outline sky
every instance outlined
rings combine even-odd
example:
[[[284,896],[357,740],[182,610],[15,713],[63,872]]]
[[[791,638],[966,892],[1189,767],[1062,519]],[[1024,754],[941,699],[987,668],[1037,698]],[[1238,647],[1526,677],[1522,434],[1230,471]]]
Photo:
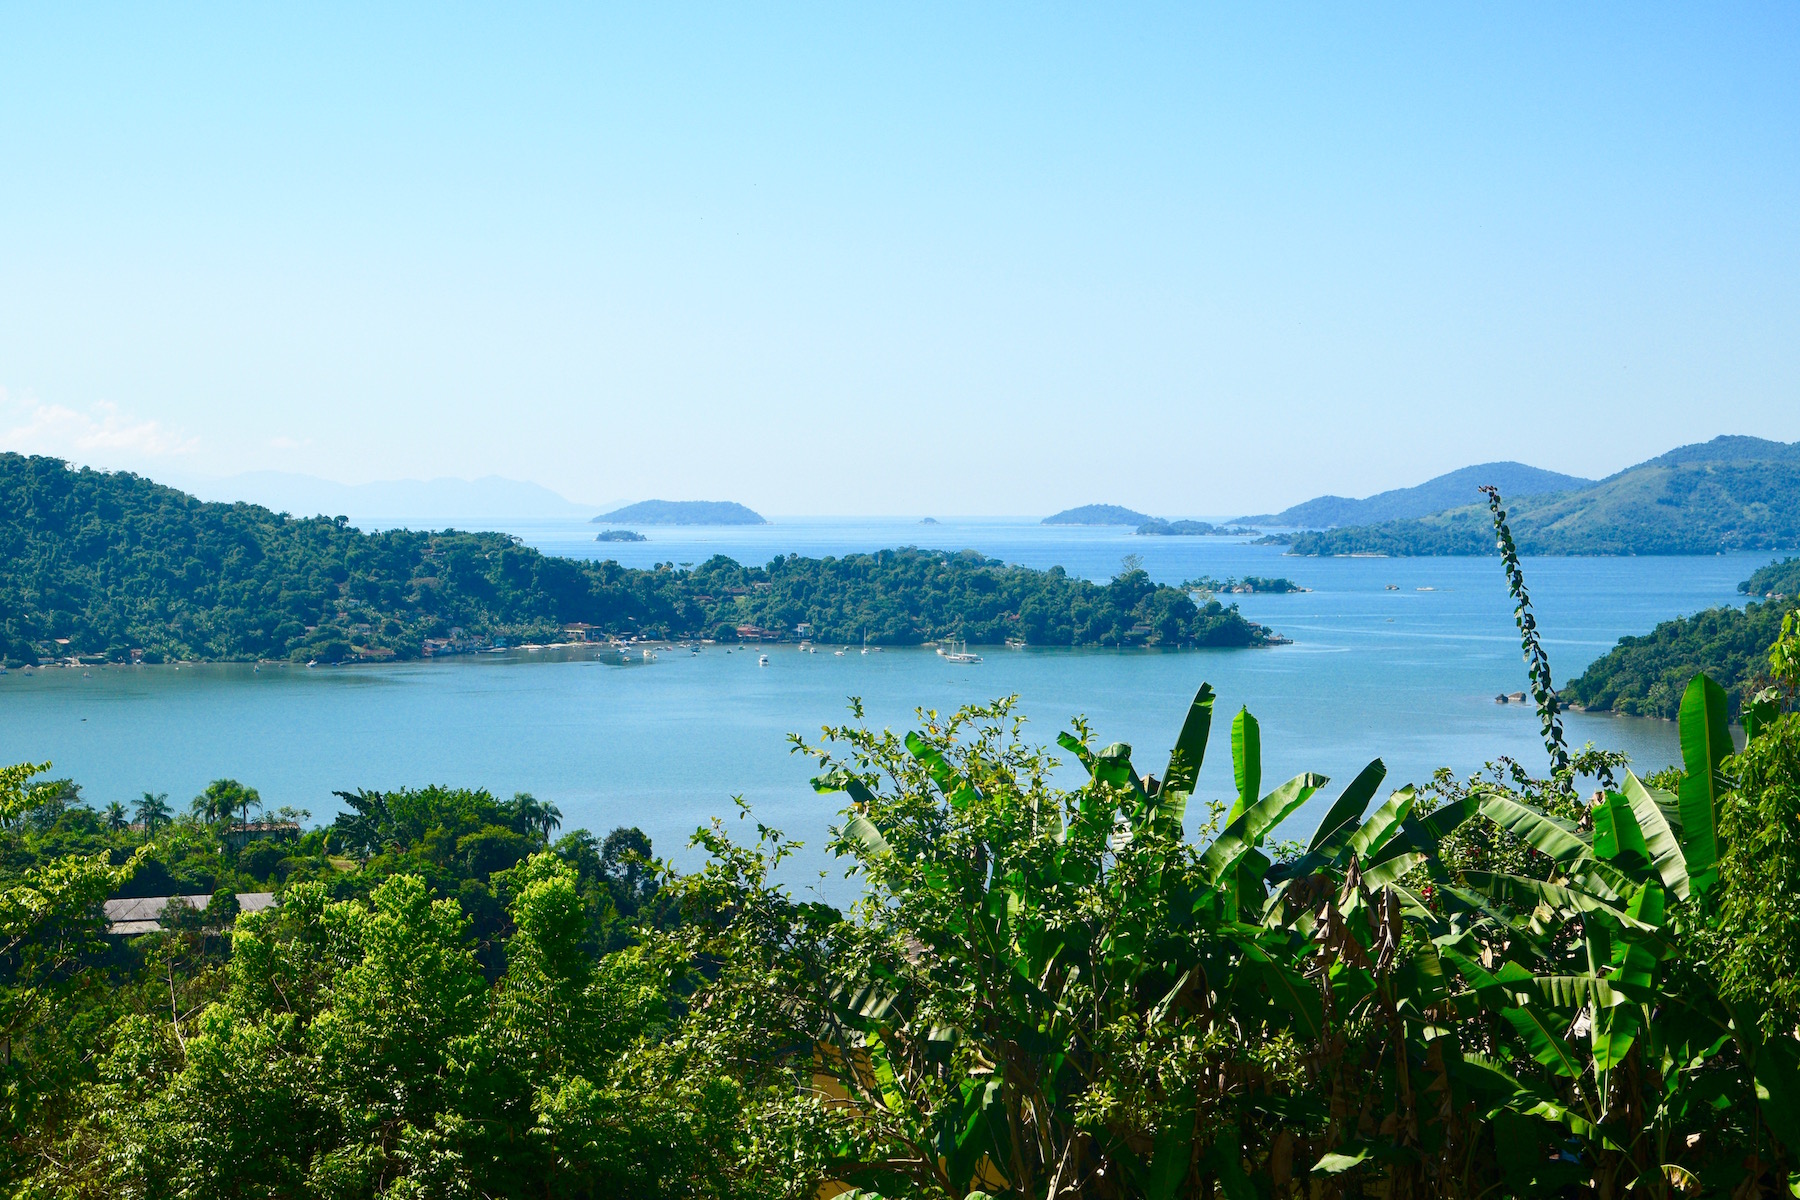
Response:
[[[341,481],[500,475],[544,484],[573,499],[732,499],[775,514],[1030,514],[1101,501],[1172,515],[1268,511],[1325,492],[1360,496],[1496,458],[1594,477],[1720,432],[1800,440],[1800,5],[1199,5],[32,5],[0,3],[0,447],[173,479],[285,470]]]

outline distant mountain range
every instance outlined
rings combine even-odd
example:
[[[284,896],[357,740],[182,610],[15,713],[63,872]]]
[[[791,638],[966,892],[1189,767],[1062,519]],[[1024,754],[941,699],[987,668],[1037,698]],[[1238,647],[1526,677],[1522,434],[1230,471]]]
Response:
[[[1595,481],[1558,473],[1506,460],[1467,467],[1441,475],[1416,486],[1389,490],[1364,499],[1353,499],[1332,495],[1320,496],[1277,513],[1239,517],[1237,523],[1316,530],[1422,517],[1468,503],[1476,488],[1487,483],[1498,487],[1507,498],[1534,496],[1591,487]]]
[[[593,518],[592,522],[625,525],[759,525],[768,523],[764,517],[743,505],[734,502],[649,500],[626,506]]]
[[[1514,537],[1524,554],[1701,554],[1735,550],[1779,550],[1800,547],[1800,446],[1748,437],[1728,436],[1676,449],[1592,484],[1546,494],[1510,493],[1498,478],[1476,478],[1469,483],[1492,482],[1501,487]],[[1298,534],[1291,538],[1294,553],[1320,555],[1367,554],[1412,555],[1484,554],[1493,552],[1493,533],[1487,509],[1479,496],[1467,496],[1467,503],[1428,515]]]
[[[473,479],[392,480],[350,485],[302,474],[273,471],[254,471],[217,479],[190,479],[181,481],[192,494],[206,501],[245,502],[298,516],[346,516],[360,528],[368,525],[443,528],[455,524],[512,518],[579,517],[592,512],[595,505],[578,504],[541,485],[495,476]]]

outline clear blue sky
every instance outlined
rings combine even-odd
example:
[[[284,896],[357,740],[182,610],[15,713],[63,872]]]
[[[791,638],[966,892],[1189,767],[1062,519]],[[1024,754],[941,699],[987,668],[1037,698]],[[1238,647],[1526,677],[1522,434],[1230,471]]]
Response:
[[[1359,495],[1495,457],[1595,475],[1721,431],[1800,439],[1800,5],[1045,6],[907,5],[696,7],[3,5],[0,31],[0,444],[172,476],[280,468],[344,481],[494,473],[539,481],[576,498],[732,498],[773,513],[1031,513],[1101,499],[1168,514],[1254,512],[1327,491]]]

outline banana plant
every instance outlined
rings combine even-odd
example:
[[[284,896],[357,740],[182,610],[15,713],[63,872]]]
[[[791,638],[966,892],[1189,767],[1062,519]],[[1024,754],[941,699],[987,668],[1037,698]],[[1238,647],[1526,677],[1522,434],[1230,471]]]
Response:
[[[1760,1118],[1792,1154],[1800,1137],[1787,1097],[1800,1098],[1785,1048],[1764,1047],[1692,958],[1691,947],[1705,937],[1717,875],[1719,802],[1730,786],[1723,769],[1731,749],[1724,691],[1702,674],[1687,687],[1679,717],[1684,764],[1676,793],[1651,787],[1628,770],[1619,790],[1597,793],[1582,828],[1507,795],[1492,794],[1480,802],[1480,817],[1540,853],[1552,868],[1547,878],[1470,870],[1440,894],[1448,928],[1432,941],[1463,987],[1453,998],[1462,1013],[1490,1012],[1510,1034],[1497,1044],[1498,1057],[1518,1084],[1506,1107],[1534,1124],[1528,1128],[1538,1147],[1580,1145],[1582,1162],[1608,1188],[1661,1196],[1698,1186],[1703,1174],[1716,1173],[1709,1146],[1676,1138],[1677,1129],[1691,1129],[1702,1100],[1715,1109],[1748,1106],[1752,1142]],[[1561,1176],[1520,1174],[1510,1181],[1522,1191],[1560,1187]]]
[[[863,1149],[841,1167],[842,1180],[873,1191],[1052,1196],[1093,1194],[1096,1180],[1130,1181],[1126,1191],[1164,1199],[1215,1186],[1232,1198],[1256,1195],[1255,1186],[1302,1187],[1311,1172],[1348,1186],[1360,1169],[1424,1169],[1428,1136],[1418,1131],[1435,1060],[1425,1035],[1445,985],[1434,954],[1421,964],[1406,948],[1405,922],[1428,911],[1402,878],[1430,875],[1438,840],[1473,813],[1473,804],[1417,814],[1415,790],[1404,787],[1370,812],[1387,770],[1374,760],[1335,799],[1301,857],[1273,864],[1269,838],[1329,783],[1309,772],[1261,793],[1260,729],[1246,710],[1232,720],[1233,799],[1197,825],[1205,843],[1191,839],[1189,812],[1209,742],[1216,697],[1200,687],[1161,777],[1139,774],[1124,743],[1094,749],[1084,728],[1058,739],[1088,774],[1084,786],[1062,794],[1047,786],[1048,763],[1001,736],[1002,706],[963,716],[899,738],[845,727],[832,735],[852,748],[843,760],[822,753],[817,789],[848,793],[852,805],[835,847],[867,881],[853,961],[817,1062],[857,1133],[845,1142]],[[1254,1047],[1281,1045],[1305,1080],[1270,1093]],[[1382,1144],[1381,1125],[1406,1125],[1398,1150]],[[1378,1070],[1344,1066],[1374,1045]]]

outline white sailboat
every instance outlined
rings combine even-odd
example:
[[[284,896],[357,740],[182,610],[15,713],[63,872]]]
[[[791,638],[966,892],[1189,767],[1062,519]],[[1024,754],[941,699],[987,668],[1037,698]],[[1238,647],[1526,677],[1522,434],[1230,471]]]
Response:
[[[968,652],[966,642],[952,641],[948,652],[942,652],[946,661],[954,663],[975,664],[983,661],[980,655]]]

